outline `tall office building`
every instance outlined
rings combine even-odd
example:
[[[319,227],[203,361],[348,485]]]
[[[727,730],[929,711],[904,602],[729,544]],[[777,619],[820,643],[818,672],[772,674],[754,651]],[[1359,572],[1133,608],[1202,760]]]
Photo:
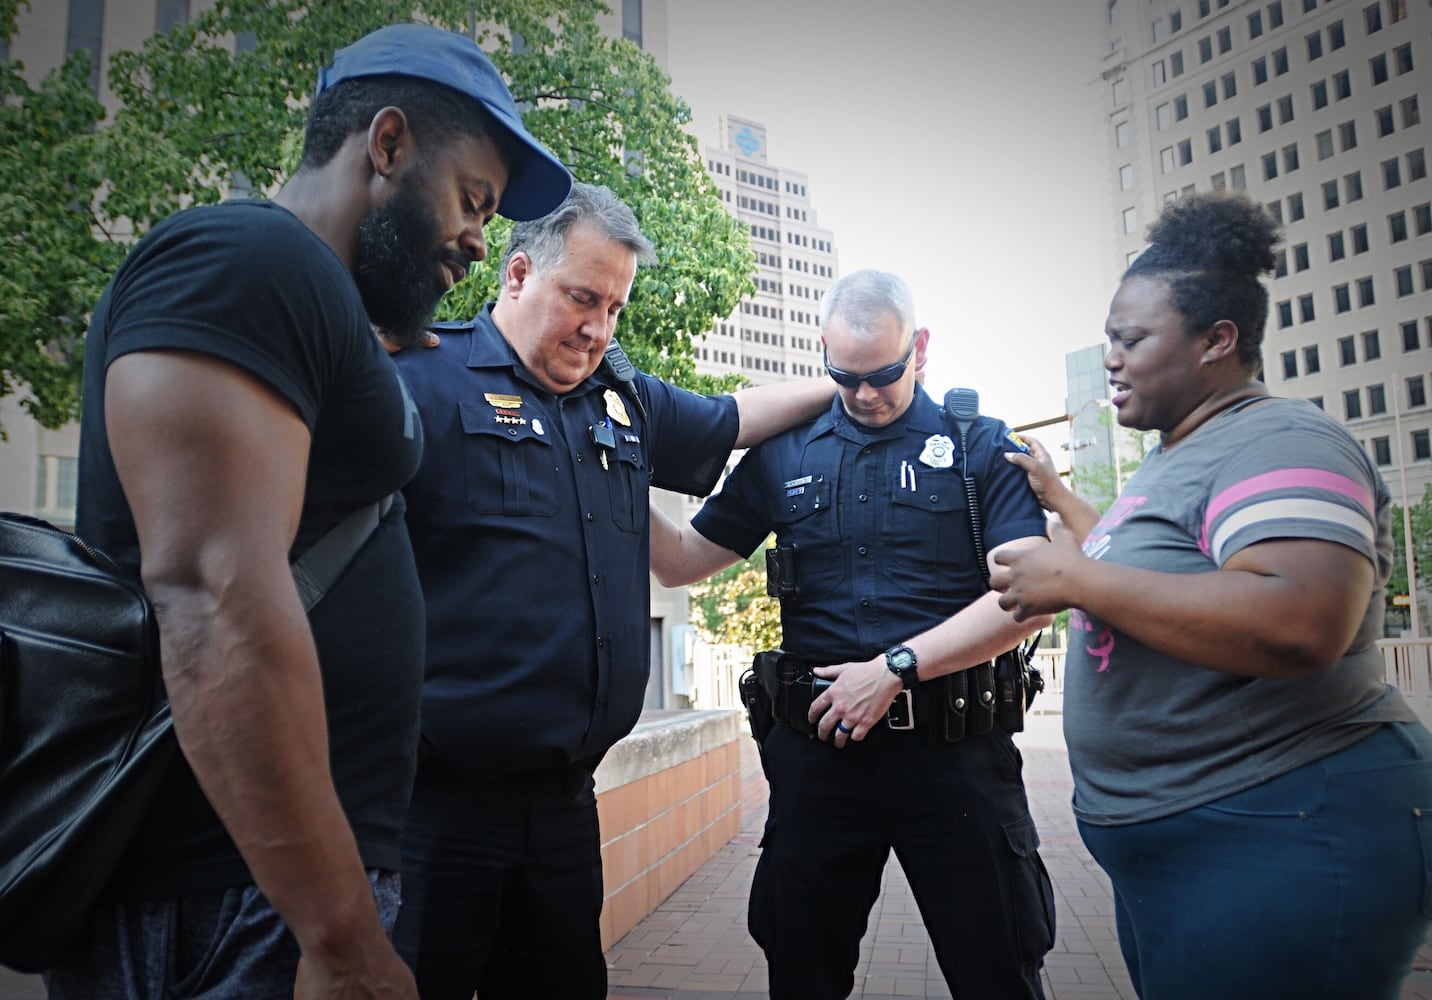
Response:
[[[1263,350],[1267,382],[1275,394],[1311,399],[1345,424],[1378,465],[1398,503],[1417,502],[1432,479],[1432,234],[1432,180],[1428,180],[1428,126],[1420,116],[1432,75],[1432,1],[1414,0],[1107,0],[1100,10],[1108,21],[1103,76],[1110,178],[1120,271],[1141,250],[1145,228],[1164,204],[1191,192],[1227,187],[1244,189],[1285,225]]]
[[[757,258],[757,289],[726,321],[719,323],[695,349],[698,370],[712,374],[740,373],[756,384],[816,376],[823,370],[818,316],[821,296],[836,277],[838,264],[832,231],[819,227],[810,199],[806,174],[772,164],[768,157],[766,128],[760,123],[728,114],[720,122],[720,146],[705,148],[706,164],[727,207],[748,228]]]

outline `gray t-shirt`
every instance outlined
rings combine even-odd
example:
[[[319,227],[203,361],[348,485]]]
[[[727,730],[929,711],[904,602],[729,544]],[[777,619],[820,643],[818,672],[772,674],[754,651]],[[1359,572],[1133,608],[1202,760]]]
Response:
[[[1415,715],[1396,691],[1385,684],[1382,654],[1374,643],[1382,636],[1385,585],[1391,569],[1390,496],[1378,472],[1348,433],[1321,410],[1302,400],[1271,399],[1226,411],[1168,450],[1154,450],[1083,544],[1089,557],[1166,573],[1194,574],[1216,571],[1241,548],[1270,539],[1319,539],[1346,545],[1372,560],[1377,576],[1361,626],[1344,658],[1327,670],[1288,679],[1253,678],[1201,668],[1158,652],[1077,609],[1071,610],[1064,718],[1075,788],[1074,809],[1081,821],[1110,826],[1163,817],[1238,792],[1347,747],[1383,721],[1415,721]]]

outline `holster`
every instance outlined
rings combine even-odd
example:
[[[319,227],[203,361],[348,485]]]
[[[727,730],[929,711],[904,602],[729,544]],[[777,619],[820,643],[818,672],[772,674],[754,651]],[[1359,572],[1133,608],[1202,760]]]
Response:
[[[994,673],[996,697],[996,712],[1001,726],[1009,733],[1021,732],[1024,727],[1024,717],[1028,702],[1028,684],[1024,654],[1022,647],[1017,647],[998,656],[994,662]]]
[[[812,674],[803,657],[777,649],[759,651],[754,656],[751,672],[760,691],[768,701],[773,722],[786,723],[810,737],[815,728],[808,723],[807,715],[811,699]]]

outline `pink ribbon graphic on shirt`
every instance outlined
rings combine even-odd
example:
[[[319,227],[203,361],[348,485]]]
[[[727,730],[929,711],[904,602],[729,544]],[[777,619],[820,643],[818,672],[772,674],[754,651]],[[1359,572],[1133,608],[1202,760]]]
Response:
[[[1085,646],[1087,653],[1100,659],[1101,665],[1097,668],[1097,672],[1106,672],[1109,667],[1109,661],[1115,645],[1115,639],[1110,629],[1106,628],[1101,630],[1098,637],[1099,646]]]

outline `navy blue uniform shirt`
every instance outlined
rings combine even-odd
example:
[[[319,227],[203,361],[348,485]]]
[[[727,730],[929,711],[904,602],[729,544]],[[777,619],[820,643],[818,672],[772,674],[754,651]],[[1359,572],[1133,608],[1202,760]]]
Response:
[[[530,375],[491,321],[489,306],[469,324],[445,324],[439,348],[406,350],[394,356],[421,412],[427,446],[418,474],[404,490],[409,528],[427,603],[428,638],[422,714],[423,733],[446,762],[472,778],[594,762],[633,727],[642,708],[651,663],[648,486],[703,496],[715,485],[737,435],[739,418],[733,398],[700,396],[639,373],[633,383],[646,415],[604,370],[563,396],[553,396]],[[592,426],[606,425],[613,448],[594,443]]]
[[[692,523],[705,538],[734,552],[751,554],[774,529],[779,544],[794,543],[799,595],[782,601],[783,647],[817,664],[863,661],[940,623],[987,591],[975,557],[962,474],[959,434],[921,387],[905,414],[884,428],[870,429],[850,421],[837,396],[829,411],[814,421],[776,436],[748,452],[715,496],[708,500]],[[1012,448],[1003,422],[981,417],[968,432],[968,465],[977,485],[986,551],[1015,538],[1046,535],[1045,517],[1022,471],[1002,458]]]

